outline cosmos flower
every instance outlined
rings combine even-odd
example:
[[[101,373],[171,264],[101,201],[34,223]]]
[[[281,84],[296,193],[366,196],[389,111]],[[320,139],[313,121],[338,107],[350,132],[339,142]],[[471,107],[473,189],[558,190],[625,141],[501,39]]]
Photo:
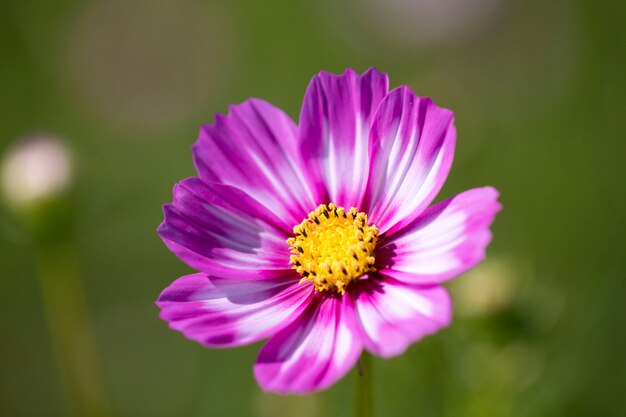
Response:
[[[63,141],[51,135],[43,133],[38,133],[23,138],[10,148],[0,165],[0,186],[4,198],[9,205],[17,209],[39,204],[47,200],[57,198],[67,192],[72,185],[74,168],[73,160],[70,150],[64,145]]]
[[[451,167],[456,136],[452,112],[436,106],[430,99],[417,97],[406,85],[389,91],[387,75],[372,69],[360,75],[349,69],[339,76],[323,72],[313,77],[306,92],[298,126],[282,111],[263,100],[252,99],[230,108],[227,116],[217,115],[214,124],[203,126],[192,150],[198,177],[185,179],[174,187],[172,203],[164,206],[165,218],[158,231],[168,248],[198,273],[181,277],[164,290],[157,301],[163,319],[188,338],[210,347],[238,347],[269,338],[254,364],[254,374],[262,389],[283,393],[305,393],[329,387],[354,367],[363,349],[384,358],[401,354],[413,343],[451,323],[451,300],[442,283],[464,272],[482,260],[491,237],[489,227],[500,207],[495,188],[474,188],[429,207],[445,180]]]

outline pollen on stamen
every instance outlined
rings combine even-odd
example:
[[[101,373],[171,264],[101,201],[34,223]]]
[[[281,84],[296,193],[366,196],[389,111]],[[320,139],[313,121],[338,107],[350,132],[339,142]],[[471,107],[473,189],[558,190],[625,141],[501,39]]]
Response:
[[[302,277],[301,282],[311,281],[317,291],[332,291],[344,294],[348,285],[368,272],[376,271],[375,266],[374,250],[378,239],[378,228],[374,225],[368,225],[366,214],[352,207],[348,211],[331,203],[327,205],[323,204],[319,206],[300,223],[293,228],[294,237],[290,237],[287,241],[291,248],[290,263],[295,270],[300,273]]]

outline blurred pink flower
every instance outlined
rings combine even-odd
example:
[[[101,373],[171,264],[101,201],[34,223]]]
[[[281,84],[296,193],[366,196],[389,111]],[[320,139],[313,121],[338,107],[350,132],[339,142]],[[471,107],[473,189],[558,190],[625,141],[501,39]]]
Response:
[[[4,198],[9,205],[18,207],[35,204],[44,200],[58,196],[68,190],[72,183],[73,165],[71,153],[61,140],[46,134],[36,134],[23,139],[10,148],[4,158],[0,168],[1,186]]]

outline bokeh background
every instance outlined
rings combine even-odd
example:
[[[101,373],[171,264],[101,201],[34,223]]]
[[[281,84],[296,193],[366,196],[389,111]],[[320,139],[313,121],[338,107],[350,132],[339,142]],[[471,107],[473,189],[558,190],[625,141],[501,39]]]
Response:
[[[78,260],[113,416],[145,417],[186,416],[348,416],[351,412],[352,374],[326,392],[304,397],[284,397],[261,393],[250,371],[259,345],[229,350],[206,350],[171,331],[158,319],[154,299],[165,286],[190,270],[166,249],[155,233],[175,181],[194,174],[190,151],[200,125],[250,96],[265,98],[296,118],[308,80],[320,69],[338,73],[349,66],[361,71],[373,66],[389,73],[392,86],[403,84],[455,111],[459,135],[455,163],[441,197],[479,185],[496,185],[504,206],[493,228],[495,237],[484,263],[448,286],[456,300],[453,326],[411,347],[405,355],[387,361],[374,359],[374,410],[376,416],[626,416],[626,224],[625,195],[626,9],[621,1],[405,0],[233,1],[79,0],[5,0],[0,3],[0,153],[34,130],[62,137],[76,156],[75,233]],[[50,336],[38,274],[36,245],[9,209],[0,209],[0,416],[71,416]]]

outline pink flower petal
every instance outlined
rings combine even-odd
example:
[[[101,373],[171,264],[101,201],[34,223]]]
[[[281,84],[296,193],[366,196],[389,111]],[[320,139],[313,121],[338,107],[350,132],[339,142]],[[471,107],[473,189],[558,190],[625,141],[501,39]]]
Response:
[[[186,337],[207,346],[218,347],[242,346],[266,338],[285,327],[308,305],[307,301],[314,291],[308,283],[298,284],[298,277],[294,276],[290,279],[277,279],[257,281],[241,281],[219,278],[199,273],[179,278],[163,291],[156,303],[161,309],[160,317],[169,323],[171,328],[180,332]]]
[[[435,205],[423,212],[415,221],[383,243],[377,250],[376,259],[382,273],[403,282],[420,284],[441,282],[451,279],[473,267],[484,258],[486,248],[491,239],[490,226],[501,206],[497,201],[498,193],[493,187],[483,187],[469,190]]]
[[[193,147],[194,159],[198,173],[203,180],[231,185],[240,189],[284,219],[291,226],[299,222],[317,205],[309,186],[297,146],[297,128],[294,122],[281,110],[262,100],[251,99],[241,104],[230,107],[228,116],[217,115],[214,125],[206,125],[202,127],[198,140]]]
[[[321,72],[311,80],[306,92],[300,117],[299,138],[302,154],[306,161],[306,171],[309,176],[316,179],[317,201],[321,203],[331,202],[347,208],[352,206],[360,207],[368,175],[368,136],[372,118],[380,102],[388,92],[388,80],[387,75],[371,69],[359,76],[353,69],[348,69],[341,75],[337,75]]]
[[[215,184],[207,184],[197,178],[189,178],[174,186],[174,202],[164,206],[165,219],[158,229],[159,234],[167,246],[182,260],[195,269],[220,276],[228,276],[232,273],[237,278],[256,278],[270,276],[283,276],[292,272],[289,262],[289,249],[286,241],[291,229],[273,213],[240,190],[230,186]]]
[[[355,300],[356,311],[360,332],[364,346],[367,350],[380,356],[388,358],[403,353],[409,345],[438,330],[449,325],[451,318],[451,301],[447,292],[443,287],[435,285],[427,286],[408,285],[387,278],[380,280],[369,279],[361,282],[357,291],[352,294]]]
[[[381,233],[392,234],[410,222],[430,204],[444,183],[452,163],[456,135],[452,112],[438,107],[429,99],[417,97],[408,87],[404,86],[393,90],[382,101],[374,118],[369,139],[371,166],[364,209],[373,223],[377,225]]]
[[[359,338],[355,337],[356,327],[354,315],[354,307],[349,297],[327,297],[318,293],[315,299],[298,319],[272,337],[260,351],[254,370],[257,381],[264,390],[282,393],[297,393],[302,394],[327,388],[347,373],[357,361],[362,348]]]

